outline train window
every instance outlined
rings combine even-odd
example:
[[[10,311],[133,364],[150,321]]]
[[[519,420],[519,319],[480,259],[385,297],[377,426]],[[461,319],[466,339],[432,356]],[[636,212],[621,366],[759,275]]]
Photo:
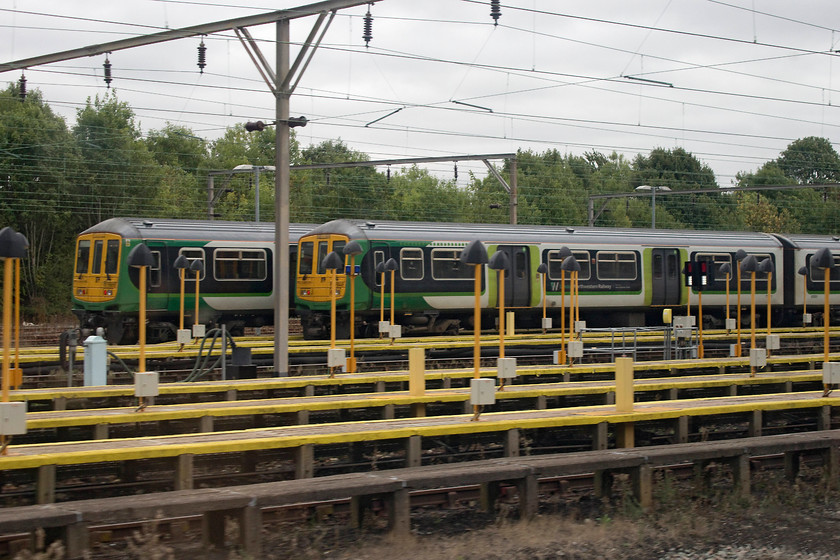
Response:
[[[742,291],[750,292],[751,288],[751,273],[747,273],[741,272],[741,281]],[[756,287],[766,290],[767,276],[765,273],[757,272],[755,276],[756,280]],[[772,258],[773,257],[769,254],[750,253],[751,256],[754,256],[759,263],[768,258]],[[737,274],[733,267],[734,274]]]
[[[600,251],[596,254],[597,268],[597,275],[599,280],[634,280],[637,276],[637,262],[636,253],[630,252],[610,252]]]
[[[712,281],[726,281],[726,274],[719,271],[724,264],[730,264],[731,268],[731,255],[727,253],[722,254],[700,253],[696,253],[694,256],[694,260],[701,262],[705,261],[711,268],[713,274]]]
[[[343,250],[347,242],[344,240],[335,240],[331,249],[344,259],[345,255],[344,256]]]
[[[385,262],[385,256],[384,251],[379,250],[374,252],[374,271],[380,264]],[[375,274],[375,285],[380,286],[381,284],[381,274]]]
[[[326,273],[326,269],[324,265],[324,261],[327,256],[329,252],[329,242],[325,240],[318,243],[317,260],[317,274],[322,275]]]
[[[663,261],[663,256],[658,253],[653,255],[652,273],[653,279],[661,279],[663,276],[663,268],[664,270]]]
[[[181,248],[178,254],[186,257],[190,265],[196,261],[204,261],[204,250],[200,248]],[[196,275],[188,269],[185,269],[185,281],[195,281]],[[199,282],[205,278],[206,268],[199,275]]]
[[[526,252],[522,251],[518,251],[515,255],[514,260],[514,267],[517,279],[525,279],[527,272],[527,258],[528,256]],[[509,277],[509,270],[505,270],[506,278]]]
[[[118,239],[109,239],[107,242],[105,264],[105,270],[106,274],[116,274],[118,270],[120,243]]]
[[[578,274],[578,281],[588,280],[591,276],[591,270],[589,253],[585,251],[583,252],[574,252],[573,250],[573,255],[576,259],[581,269]]]
[[[474,278],[474,270],[472,266],[461,263],[460,259],[461,249],[433,249],[431,257],[432,277],[436,280],[462,280]]]
[[[400,252],[400,268],[399,266],[400,277],[405,280],[423,280],[424,274],[423,253],[422,249],[416,248],[403,248]]]
[[[824,269],[811,267],[811,260],[815,255],[808,255],[807,259],[808,279],[814,282],[824,283],[825,277]],[[829,276],[829,284],[838,280],[838,270],[840,270],[840,255],[833,255],[834,268]]]
[[[89,269],[89,263],[91,244],[90,240],[80,240],[78,244],[76,268],[76,274],[86,274]]]
[[[548,275],[550,280],[561,280],[561,268],[563,259],[559,251],[548,251]],[[589,253],[586,251],[573,251],[571,256],[574,256],[581,268],[578,279],[581,280],[588,280],[591,276],[591,270],[589,258]],[[569,273],[564,276],[570,278]]]
[[[303,242],[300,247],[300,251],[298,257],[298,268],[299,274],[304,275],[312,274],[313,269],[314,247],[314,242]]]
[[[244,280],[265,280],[267,267],[265,250],[221,249],[214,253],[214,270],[215,278],[221,281]]]
[[[149,268],[149,281],[150,287],[159,287],[161,284],[161,251],[151,251],[153,263]]]
[[[96,240],[94,243],[92,265],[91,274],[100,274],[101,272],[102,259],[103,249],[104,244],[102,240]]]

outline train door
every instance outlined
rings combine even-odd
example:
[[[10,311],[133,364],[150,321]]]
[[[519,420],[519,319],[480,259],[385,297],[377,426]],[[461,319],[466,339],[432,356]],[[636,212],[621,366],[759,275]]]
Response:
[[[679,253],[679,249],[653,248],[651,254],[651,305],[658,306],[679,305],[681,295]]]
[[[169,295],[174,291],[176,301],[180,296],[178,287],[170,286],[169,278],[163,274],[164,266],[170,268],[173,262],[165,262],[169,257],[166,244],[162,242],[151,241],[146,243],[150,251],[152,258],[152,265],[147,268],[147,290],[148,294],[147,303],[147,311],[164,310],[168,309],[169,299]],[[174,263],[174,256],[172,260]]]
[[[531,296],[531,289],[530,258],[529,247],[524,245],[498,245],[497,251],[506,252],[511,266],[505,273],[505,294],[504,299],[506,307],[525,307],[530,306]]]

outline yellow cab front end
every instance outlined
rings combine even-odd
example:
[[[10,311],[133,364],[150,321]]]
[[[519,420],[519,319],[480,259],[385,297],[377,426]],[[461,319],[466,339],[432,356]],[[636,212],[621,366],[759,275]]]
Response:
[[[346,236],[331,234],[315,234],[302,237],[299,241],[298,250],[296,285],[297,306],[317,310],[329,309],[331,302],[331,294],[333,278],[333,271],[326,268],[324,260],[332,252],[336,252],[344,262],[343,248],[349,240]],[[340,300],[344,296],[346,284],[346,277],[344,267],[335,271],[335,299]]]

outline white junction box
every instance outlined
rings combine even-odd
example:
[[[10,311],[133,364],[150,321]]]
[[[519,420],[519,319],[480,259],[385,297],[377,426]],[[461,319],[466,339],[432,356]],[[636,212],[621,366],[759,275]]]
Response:
[[[575,321],[574,324],[574,332],[576,333],[580,333],[586,330],[586,321]]]
[[[737,328],[736,318],[730,318],[725,320],[725,326],[726,330],[730,331],[738,329]]]
[[[516,358],[508,357],[506,358],[498,358],[497,363],[497,377],[500,379],[511,379],[517,377],[516,368]]]
[[[568,357],[573,358],[582,358],[584,353],[584,345],[582,341],[577,340],[573,340],[568,342],[567,349],[567,353]]]
[[[332,368],[344,366],[346,363],[346,356],[345,349],[341,348],[329,348],[327,355],[328,367]]]
[[[140,372],[135,374],[135,396],[140,397],[153,397],[159,394],[159,372]]]
[[[775,334],[766,335],[765,342],[765,346],[767,350],[776,350],[780,349],[780,336]]]
[[[0,405],[0,435],[17,435],[26,433],[26,402],[2,402]]]
[[[804,317],[802,319],[803,325],[810,325],[812,322],[812,314],[808,313],[804,313],[802,317]]]
[[[542,329],[551,329],[552,327],[552,322],[553,322],[551,317],[546,317],[542,318]]]
[[[470,384],[470,405],[477,406],[491,405],[495,403],[495,380],[490,378],[481,378],[477,379],[473,378]]]
[[[381,334],[389,334],[390,322],[388,321],[382,320],[384,321],[379,321],[379,328],[378,332]]]
[[[390,325],[389,328],[389,337],[393,339],[400,338],[401,338],[401,325]]]
[[[186,344],[190,343],[193,337],[191,331],[188,329],[178,329],[176,335],[176,342],[179,344]]]
[[[750,366],[758,368],[766,366],[767,362],[767,353],[765,348],[750,348]]]
[[[681,339],[690,338],[692,333],[692,329],[694,325],[695,317],[693,316],[678,316],[673,318],[673,326],[676,337]]]
[[[840,384],[840,362],[823,362],[823,384]]]
[[[192,332],[193,338],[204,338],[206,334],[206,326],[203,324],[194,324],[192,327]]]
[[[556,365],[564,365],[564,361],[562,359],[561,352],[563,351],[559,350],[555,350],[552,352],[553,360],[553,364]]]

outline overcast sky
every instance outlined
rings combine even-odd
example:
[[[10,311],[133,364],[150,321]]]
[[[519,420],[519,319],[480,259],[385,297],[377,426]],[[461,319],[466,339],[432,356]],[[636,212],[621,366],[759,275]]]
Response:
[[[303,146],[337,138],[374,159],[501,153],[529,149],[540,152],[550,149],[581,155],[586,151],[617,152],[630,159],[658,147],[683,147],[715,170],[720,186],[730,186],[738,171],[753,171],[799,137],[826,136],[838,148],[840,117],[840,53],[840,1],[828,0],[503,0],[498,25],[494,27],[488,0],[382,0],[372,5],[373,38],[367,49],[362,38],[365,5],[339,12],[291,100],[291,114],[307,116],[311,124],[296,130]],[[203,75],[196,68],[198,37],[111,53],[113,90],[134,109],[144,133],[174,122],[211,141],[237,122],[274,119],[274,99],[234,34],[228,32],[206,37],[207,65]],[[133,0],[0,0],[0,63],[172,29],[295,7],[310,2]],[[40,90],[49,104],[73,124],[76,111],[88,98],[105,92],[102,55],[26,69],[28,88]],[[274,66],[274,25],[250,28]],[[292,20],[292,41],[299,43],[310,33],[314,17]],[[482,164],[459,164],[459,183],[466,182],[466,169],[483,174]],[[2,74],[4,84],[19,79],[20,70]],[[446,173],[450,164],[429,167],[437,174]]]

